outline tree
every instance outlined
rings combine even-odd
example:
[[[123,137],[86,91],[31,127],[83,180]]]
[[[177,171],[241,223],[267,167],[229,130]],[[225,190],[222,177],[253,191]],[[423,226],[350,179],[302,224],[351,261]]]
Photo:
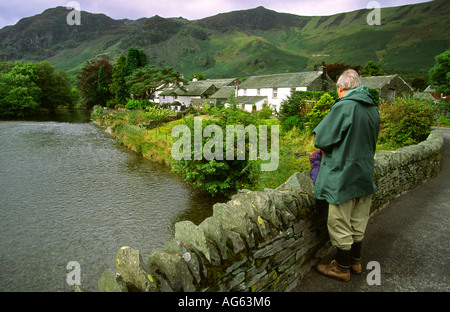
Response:
[[[429,74],[429,81],[432,86],[436,88],[436,91],[445,95],[450,94],[450,48],[441,54],[436,56],[435,59],[436,63],[434,67],[430,69]]]
[[[100,68],[103,68],[106,86],[111,83],[112,71],[112,66],[108,59],[93,59],[95,60],[88,61],[84,67],[80,71],[78,75],[78,86],[80,93],[83,105],[88,108],[92,108],[94,105],[101,104],[98,102],[102,102],[102,98],[101,91],[99,91],[99,74]]]
[[[105,106],[106,106],[106,102],[112,97],[107,83],[106,80],[105,72],[103,67],[100,67],[99,70],[98,74],[97,95],[97,101],[98,105]]]
[[[29,63],[25,63],[16,62],[15,66],[7,73],[0,73],[0,117],[23,117],[35,113],[39,107],[39,99],[41,91],[35,82],[37,78],[34,72],[33,64]]]
[[[139,68],[145,67],[148,63],[147,56],[144,50],[139,50],[139,49],[135,47],[131,47],[128,51],[125,67],[125,75],[128,76],[132,74],[133,72]]]
[[[422,77],[417,77],[413,79],[412,79],[411,83],[411,87],[417,92],[421,92],[426,89],[427,85],[427,79]]]
[[[243,160],[237,160],[237,154],[242,155],[237,147],[233,145],[234,160],[227,160],[227,152],[225,148],[221,151],[215,150],[214,153],[224,153],[209,160],[202,156],[202,159],[196,159],[195,152],[200,142],[196,142],[195,133],[200,130],[203,134],[207,126],[216,126],[222,129],[222,133],[227,133],[226,127],[233,125],[240,125],[244,128],[248,126],[258,126],[255,116],[243,110],[226,108],[220,111],[218,115],[219,119],[203,119],[201,125],[202,129],[197,128],[195,120],[192,116],[183,120],[183,124],[189,128],[189,134],[182,133],[182,137],[187,134],[190,145],[190,159],[172,159],[172,165],[173,171],[181,174],[186,182],[193,183],[194,187],[208,192],[212,195],[228,195],[234,192],[246,184],[253,183],[255,176],[253,175],[257,161],[249,160],[249,135],[244,129],[244,133],[237,131],[245,137],[245,156]],[[214,133],[214,137],[210,138],[202,136],[201,146],[206,148],[208,142],[222,139],[219,134]],[[223,146],[227,146],[227,137],[223,138]],[[238,132],[232,135],[239,137]]]
[[[184,80],[179,72],[170,67],[158,68],[148,65],[146,67],[136,70],[133,74],[126,78],[126,82],[129,89],[135,98],[142,99],[151,99],[155,92],[162,90],[166,88],[171,84],[175,85],[179,85]]]
[[[381,65],[374,63],[376,62],[370,61],[366,63],[366,64],[361,70],[360,74],[364,77],[378,76],[382,76],[386,74],[381,70]]]
[[[38,64],[16,62],[13,66],[4,66],[0,73],[0,116],[9,117],[21,117],[34,114],[39,110],[40,113],[54,113],[58,106],[72,107],[74,99],[72,93],[68,75],[63,72],[57,71],[47,62],[36,63]]]
[[[338,63],[326,63],[325,65],[327,72],[328,76],[334,81],[337,82],[338,79],[343,72],[348,69],[353,69],[358,72],[363,68],[359,65],[350,65],[345,63],[341,63],[337,62]]]
[[[121,55],[118,59],[113,69],[112,78],[112,82],[110,85],[110,90],[111,94],[115,97],[116,102],[122,104],[126,103],[126,99],[128,98],[128,89],[126,85],[125,76],[125,67],[127,59],[125,55]]]
[[[207,79],[205,75],[203,73],[199,72],[200,73],[192,74],[189,78],[189,80],[192,81],[195,79],[198,81],[205,80]]]
[[[131,47],[128,51],[127,56],[121,56],[118,60],[115,66],[114,71],[112,90],[117,103],[125,104],[129,97],[130,93],[129,87],[126,82],[126,78],[132,75],[137,69],[142,68],[148,65],[148,58],[144,50],[140,50],[135,47]]]
[[[40,106],[53,114],[59,106],[66,106],[70,107],[73,106],[73,101],[71,87],[68,75],[63,72],[54,70],[54,67],[47,62],[41,62],[33,65],[36,76],[35,84],[41,89],[40,102]]]

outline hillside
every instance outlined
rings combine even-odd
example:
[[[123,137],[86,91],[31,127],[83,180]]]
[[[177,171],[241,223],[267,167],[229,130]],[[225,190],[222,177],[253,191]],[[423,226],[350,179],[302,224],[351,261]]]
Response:
[[[67,9],[63,7],[49,9],[38,15],[22,19],[15,26],[7,26],[0,30],[0,61],[28,60],[33,61],[47,60],[58,69],[74,74],[88,60],[101,55],[115,61],[120,54],[125,54],[129,47],[136,46],[146,51],[151,64],[172,66],[187,76],[201,71],[208,77],[243,77],[251,75],[312,70],[315,64],[323,62],[344,62],[355,65],[363,65],[370,60],[380,63],[385,71],[399,73],[426,73],[434,63],[434,57],[450,47],[450,36],[447,30],[450,19],[450,5],[444,0],[436,0],[426,3],[381,9],[381,26],[367,26],[366,18],[370,10],[361,10],[328,16],[307,17],[277,12],[260,7],[254,9],[224,13],[199,20],[191,21],[181,18],[164,18],[157,16],[135,20],[114,20],[102,14],[94,14],[83,11],[81,17],[82,26],[70,26],[66,24]]]

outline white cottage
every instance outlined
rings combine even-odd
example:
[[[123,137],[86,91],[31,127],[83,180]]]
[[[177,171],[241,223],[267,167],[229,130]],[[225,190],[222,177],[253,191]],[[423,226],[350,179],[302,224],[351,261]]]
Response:
[[[236,80],[234,77],[229,79],[212,79],[196,81],[192,81],[182,86],[171,88],[165,90],[159,94],[159,103],[162,104],[168,103],[171,104],[177,102],[187,107],[191,105],[193,101],[196,101],[210,98],[210,96],[217,92],[221,88],[225,86],[231,86],[235,84]]]
[[[238,86],[238,90],[237,93],[238,97],[266,97],[268,103],[272,109],[279,111],[282,102],[292,95],[296,91],[331,91],[335,89],[335,84],[327,74],[326,71],[313,71],[311,72],[285,73],[281,74],[254,76],[250,77]]]

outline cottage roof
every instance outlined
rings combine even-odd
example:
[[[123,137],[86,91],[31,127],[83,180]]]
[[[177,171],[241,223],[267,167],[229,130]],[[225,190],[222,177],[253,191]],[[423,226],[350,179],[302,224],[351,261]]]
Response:
[[[214,88],[213,93],[216,89],[213,84],[203,81],[193,81],[188,84],[163,91],[160,95],[167,95],[190,96],[201,96],[207,93],[212,88]]]
[[[206,80],[192,81],[182,86],[164,90],[160,95],[165,96],[177,95],[180,96],[200,96],[213,93],[218,89],[222,88],[224,86],[230,86],[235,84],[236,78],[231,78],[227,79],[210,79]]]
[[[250,77],[239,86],[240,89],[248,89],[271,88],[281,88],[306,87],[312,83],[315,79],[321,78],[323,72],[317,71],[313,71],[311,72],[306,72],[288,73],[268,75],[254,76]]]
[[[236,101],[241,104],[255,104],[261,101],[266,100],[267,100],[267,96],[238,96],[240,97],[236,97]]]
[[[389,75],[387,76],[376,76],[366,77],[362,77],[361,80],[362,85],[369,87],[369,88],[378,89],[382,88],[383,86],[391,82],[394,78],[398,76],[399,75]]]
[[[233,86],[226,86],[222,87],[215,93],[209,98],[213,99],[228,99],[231,95],[235,93],[235,87]]]
[[[402,79],[399,75],[395,74],[395,75],[382,76],[362,77],[361,79],[362,85],[375,89],[380,89],[386,85],[387,84],[391,83],[392,80],[396,79],[400,79],[404,85],[406,85],[413,93],[413,90],[409,84]]]
[[[205,82],[213,84],[219,89],[225,86],[234,86],[235,83],[237,79],[235,78],[229,78],[225,79],[211,79],[203,80],[203,82]]]

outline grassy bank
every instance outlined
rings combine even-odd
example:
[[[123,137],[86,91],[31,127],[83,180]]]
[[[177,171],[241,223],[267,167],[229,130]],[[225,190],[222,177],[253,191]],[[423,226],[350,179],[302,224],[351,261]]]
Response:
[[[145,112],[138,110],[131,111],[121,110],[116,110],[101,108],[94,108],[92,115],[92,119],[98,124],[105,128],[106,131],[111,134],[118,143],[128,148],[144,158],[167,166],[172,169],[171,148],[173,144],[172,132],[172,128],[183,123],[183,120],[171,121],[163,124],[157,128],[149,130],[144,126],[150,122],[145,116]],[[275,188],[285,182],[295,172],[309,170],[309,155],[314,152],[313,137],[297,130],[295,128],[285,133],[283,132],[280,138],[280,156],[278,169],[274,171],[270,171],[260,172],[258,178],[254,179],[255,183],[249,184],[243,184],[242,188],[257,190],[262,190],[265,188]],[[278,119],[266,119],[263,123],[268,125],[279,124]]]
[[[151,121],[145,117],[144,112],[139,110],[133,111],[105,109],[106,108],[94,108],[92,115],[92,119],[101,126],[116,139],[118,143],[128,148],[146,159],[171,167],[171,147],[173,143],[171,132],[173,127],[182,123],[182,119],[162,124],[157,128],[149,130],[144,126]]]

